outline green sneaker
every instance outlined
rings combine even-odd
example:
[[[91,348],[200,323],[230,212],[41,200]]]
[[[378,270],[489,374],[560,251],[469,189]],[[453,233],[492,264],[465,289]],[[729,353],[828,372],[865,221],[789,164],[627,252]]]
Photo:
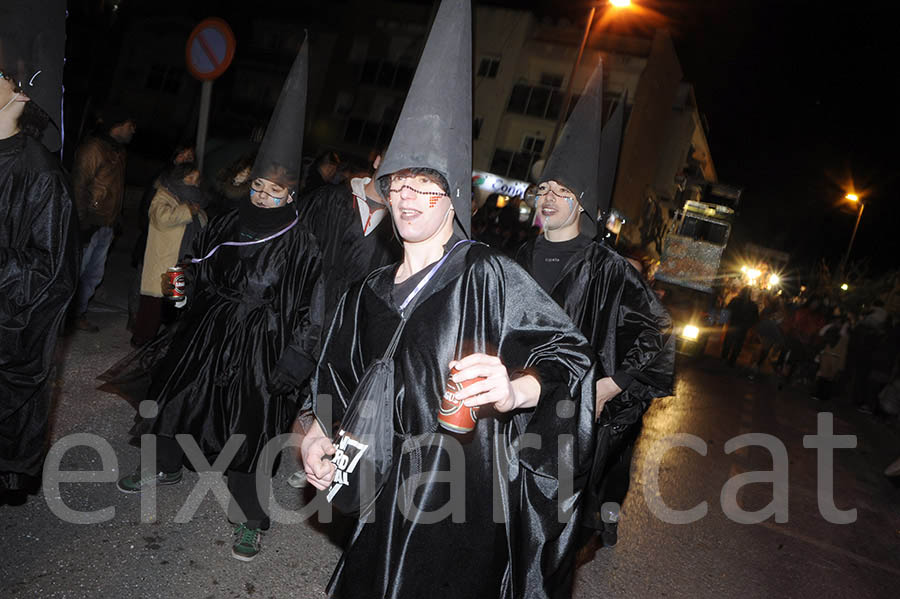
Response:
[[[234,541],[232,547],[232,556],[239,560],[247,562],[252,561],[259,553],[261,549],[261,543],[262,531],[259,529],[248,529],[245,524],[239,524],[234,530]]]
[[[181,482],[182,478],[182,471],[181,470],[171,473],[160,472],[154,475],[142,478],[140,471],[131,474],[120,479],[117,483],[117,489],[124,493],[140,493],[142,490],[155,482],[156,485],[172,485]]]

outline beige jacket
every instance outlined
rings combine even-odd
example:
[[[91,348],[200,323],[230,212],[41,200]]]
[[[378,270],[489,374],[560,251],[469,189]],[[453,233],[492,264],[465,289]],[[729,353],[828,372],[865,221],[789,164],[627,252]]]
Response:
[[[181,242],[187,225],[192,219],[192,214],[187,204],[180,203],[165,187],[160,187],[154,196],[149,209],[149,226],[141,280],[141,294],[153,297],[162,297],[162,277],[167,269],[176,265]],[[205,227],[207,215],[201,211],[197,214]]]

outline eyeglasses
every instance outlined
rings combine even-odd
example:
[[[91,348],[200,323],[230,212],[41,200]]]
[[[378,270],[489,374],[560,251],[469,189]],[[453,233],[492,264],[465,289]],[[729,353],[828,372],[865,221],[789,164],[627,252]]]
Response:
[[[287,192],[283,197],[275,196],[268,192],[263,189],[261,184],[259,184],[255,181],[251,183],[250,194],[258,194],[262,196],[264,195],[277,203],[286,200],[289,194]]]
[[[547,196],[551,194],[557,198],[562,199],[572,199],[570,196],[554,191],[549,185],[543,184],[538,187],[535,196],[538,198]],[[571,193],[568,189],[562,188],[560,189],[565,193]]]
[[[0,78],[9,81],[13,86],[13,91],[19,94],[22,90],[20,86],[13,75],[0,69]]]

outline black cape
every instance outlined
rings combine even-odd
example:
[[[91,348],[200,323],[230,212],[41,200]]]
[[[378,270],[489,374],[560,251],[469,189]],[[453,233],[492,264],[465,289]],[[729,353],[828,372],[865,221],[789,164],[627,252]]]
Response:
[[[628,388],[604,405],[590,486],[592,492],[587,502],[596,503],[584,511],[589,517],[594,517],[602,501],[600,485],[607,454],[629,427],[639,422],[654,398],[670,395],[673,389],[674,377],[675,340],[669,315],[654,292],[636,270],[621,256],[601,241],[594,240],[585,251],[569,258],[551,292],[551,296],[567,313],[592,346],[597,365],[595,374],[598,379],[624,373],[633,379]],[[516,257],[517,262],[531,272],[535,240],[522,245]]]
[[[580,479],[591,463],[593,408],[592,350],[561,310],[514,261],[478,243],[457,248],[416,300],[395,355],[395,428],[428,445],[402,455],[397,440],[389,478],[374,507],[374,522],[358,522],[328,588],[333,597],[455,598],[570,597],[580,491],[576,482],[573,494],[563,492],[562,507],[577,513],[562,524],[557,517],[560,468]],[[316,413],[323,426],[332,424],[322,394],[331,394],[335,420],[339,420],[365,368],[382,355],[401,317],[392,294],[396,266],[388,266],[352,287],[341,303],[325,343],[318,371]],[[513,415],[493,414],[483,407],[475,430],[458,446],[457,437],[439,431],[437,415],[451,360],[476,351],[499,355],[510,371],[527,368],[542,381],[539,406]],[[448,452],[457,447],[464,456],[464,520],[457,523],[446,517],[431,525],[405,518],[397,505],[405,497],[404,482],[417,479],[413,502],[423,513],[439,509],[450,500],[451,485],[439,480],[449,467]],[[528,432],[540,439],[540,449],[510,450]],[[573,400],[567,413],[564,401]]]
[[[211,258],[189,267],[188,306],[176,325],[99,377],[108,381],[101,389],[118,392],[140,393],[140,385],[128,385],[135,381],[149,383],[147,398],[158,401],[159,411],[155,419],[140,421],[132,431],[135,435],[148,433],[171,437],[177,434],[192,434],[208,459],[214,459],[234,433],[248,436],[229,469],[252,473],[267,441],[289,429],[298,407],[297,391],[273,396],[266,390],[277,361],[288,344],[311,357],[319,340],[309,314],[313,290],[320,273],[320,256],[312,235],[299,223],[281,237],[256,245],[240,247],[221,246]],[[193,249],[200,258],[224,241],[248,241],[240,236],[240,222],[236,210],[212,220],[199,236]]]
[[[327,327],[342,295],[355,283],[377,268],[396,262],[402,255],[402,247],[394,236],[389,212],[368,236],[364,236],[355,197],[347,185],[324,185],[303,197],[300,202],[300,220],[314,235],[322,256],[324,323]]]
[[[48,381],[59,327],[75,289],[80,261],[80,250],[71,194],[57,160],[39,142],[21,134],[0,141],[0,489],[16,490],[30,488],[40,474],[47,437],[50,397]]]

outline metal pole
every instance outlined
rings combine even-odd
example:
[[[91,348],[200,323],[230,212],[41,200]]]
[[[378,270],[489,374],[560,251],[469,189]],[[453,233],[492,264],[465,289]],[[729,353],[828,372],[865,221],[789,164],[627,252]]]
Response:
[[[577,68],[579,65],[587,42],[589,38],[592,24],[597,7],[592,6],[577,56],[572,66],[562,107],[556,122],[554,130],[549,147],[547,151],[548,156],[553,151],[563,122],[567,115],[572,93],[572,88]]]
[[[864,208],[865,204],[860,201],[860,207],[855,225],[844,257],[841,264],[840,273],[842,277],[844,276],[846,267],[855,238]]]
[[[195,151],[197,160],[198,168],[202,174],[207,134],[209,114],[211,99],[212,80],[207,80],[202,82],[201,95],[201,99]]]

